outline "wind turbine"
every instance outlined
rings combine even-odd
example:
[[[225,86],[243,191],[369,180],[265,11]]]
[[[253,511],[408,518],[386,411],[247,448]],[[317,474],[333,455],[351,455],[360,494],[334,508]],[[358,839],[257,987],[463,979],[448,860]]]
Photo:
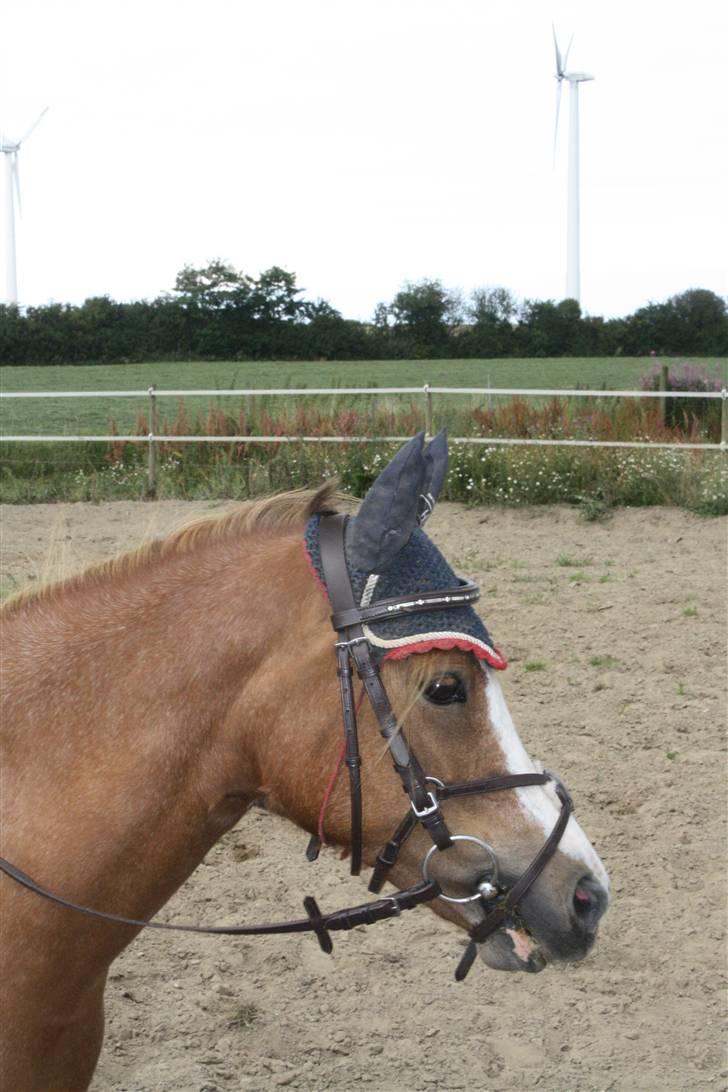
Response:
[[[566,297],[580,301],[580,192],[579,169],[579,87],[580,83],[594,80],[593,76],[587,73],[566,71],[573,36],[562,59],[554,27],[552,26],[556,59],[557,98],[554,143],[554,156],[555,158],[561,94],[563,82],[568,81],[570,89],[569,106],[568,180],[567,201],[567,254]]]
[[[18,160],[18,153],[21,146],[37,126],[47,111],[47,106],[17,143],[0,134],[0,150],[5,158],[5,229],[6,251],[6,303],[17,304],[17,283],[15,221],[15,205],[21,212]]]

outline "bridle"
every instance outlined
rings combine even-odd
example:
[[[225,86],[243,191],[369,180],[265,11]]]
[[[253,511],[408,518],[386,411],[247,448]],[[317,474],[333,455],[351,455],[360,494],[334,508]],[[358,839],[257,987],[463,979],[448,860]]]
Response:
[[[361,680],[394,764],[411,806],[390,839],[378,853],[368,890],[379,893],[406,840],[420,823],[434,843],[423,860],[423,880],[430,883],[429,864],[433,855],[463,840],[480,846],[491,861],[491,877],[481,881],[472,895],[462,898],[447,895],[440,889],[433,895],[454,903],[477,901],[487,910],[485,918],[469,930],[470,941],[456,971],[455,979],[464,980],[482,943],[514,914],[518,905],[555,853],[573,809],[571,798],[560,780],[549,772],[509,775],[449,784],[425,773],[399,727],[372,653],[372,647],[363,625],[416,612],[446,610],[475,603],[480,595],[477,584],[462,580],[457,587],[417,593],[416,597],[384,599],[368,607],[356,607],[346,562],[345,539],[346,515],[340,514],[323,516],[318,529],[324,579],[332,609],[331,621],[337,633],[336,649],[350,790],[351,814],[351,873],[359,874],[362,858],[362,815],[361,766],[354,699],[352,662]],[[451,835],[439,805],[447,799],[552,783],[561,804],[559,815],[543,846],[514,885],[506,892],[497,883],[497,857],[490,844],[470,835]],[[309,846],[309,857],[316,855],[318,840],[315,835]]]
[[[351,814],[351,873],[358,876],[363,859],[361,770],[352,665],[363,685],[404,790],[409,799],[409,809],[388,842],[378,853],[368,889],[378,895],[406,840],[420,823],[434,842],[423,860],[423,881],[378,900],[323,915],[313,897],[303,899],[307,918],[257,925],[223,926],[182,925],[130,918],[87,907],[53,893],[0,856],[0,871],[28,890],[60,906],[104,920],[133,927],[229,936],[314,932],[323,951],[332,952],[330,933],[376,923],[439,897],[453,903],[477,902],[486,916],[469,930],[470,940],[455,972],[456,980],[464,980],[476,956],[478,946],[503,925],[513,921],[520,902],[556,852],[572,811],[571,798],[560,780],[549,772],[506,775],[459,783],[447,783],[425,773],[399,728],[363,625],[382,619],[470,605],[480,597],[477,584],[462,580],[457,587],[418,593],[416,597],[383,599],[366,608],[355,605],[346,559],[344,538],[346,515],[328,514],[320,517],[320,547],[324,578],[332,609],[331,621],[337,633],[336,657],[344,726],[345,760],[349,775]],[[499,885],[496,853],[487,842],[470,835],[451,835],[440,807],[447,799],[552,783],[561,805],[558,818],[540,850],[517,881],[507,890]],[[489,870],[468,897],[447,896],[430,876],[431,857],[463,841],[478,845],[489,859]],[[320,844],[315,834],[306,853],[311,861],[317,856]]]

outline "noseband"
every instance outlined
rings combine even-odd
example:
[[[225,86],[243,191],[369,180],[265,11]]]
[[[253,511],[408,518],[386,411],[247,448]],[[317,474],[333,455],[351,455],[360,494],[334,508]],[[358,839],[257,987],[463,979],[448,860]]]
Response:
[[[325,581],[333,613],[331,619],[338,636],[335,648],[343,716],[346,766],[349,772],[351,811],[351,873],[359,874],[362,861],[362,807],[361,774],[352,665],[362,682],[410,805],[401,823],[378,854],[368,889],[379,895],[390,868],[396,863],[400,850],[419,823],[434,842],[423,860],[423,880],[414,886],[372,902],[322,915],[314,898],[304,898],[306,918],[260,925],[220,926],[181,925],[130,918],[87,907],[52,892],[0,856],[0,871],[33,893],[67,909],[126,926],[218,935],[251,935],[314,932],[323,951],[332,952],[330,932],[350,930],[358,926],[373,924],[440,896],[448,902],[479,902],[485,917],[469,931],[470,941],[455,972],[456,980],[464,980],[476,956],[478,946],[503,925],[513,921],[519,904],[555,853],[572,811],[572,801],[560,780],[549,772],[508,775],[450,784],[425,773],[398,726],[363,624],[418,612],[449,609],[474,603],[479,597],[478,585],[464,580],[455,588],[418,593],[416,597],[384,599],[369,607],[355,606],[344,550],[345,515],[324,515],[320,522],[320,548]],[[440,806],[449,799],[552,783],[562,807],[555,824],[535,858],[509,890],[499,885],[496,853],[487,843],[470,835],[451,835]],[[428,873],[433,855],[463,841],[480,846],[490,863],[472,894],[464,898],[446,895]],[[309,844],[308,858],[314,860],[321,844],[315,835]]]

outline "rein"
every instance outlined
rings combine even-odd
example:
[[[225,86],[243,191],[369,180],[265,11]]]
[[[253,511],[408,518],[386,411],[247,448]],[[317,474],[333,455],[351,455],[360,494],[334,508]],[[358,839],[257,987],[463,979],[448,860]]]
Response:
[[[357,714],[361,699],[355,704],[352,666],[357,672],[374,713],[411,807],[388,842],[378,853],[368,889],[378,894],[404,843],[420,823],[434,842],[423,862],[423,880],[411,887],[375,901],[323,914],[312,896],[303,899],[306,918],[258,925],[204,926],[140,920],[98,910],[56,895],[0,856],[0,871],[27,890],[64,908],[125,926],[201,934],[230,936],[314,932],[324,953],[333,949],[330,933],[376,923],[439,897],[451,902],[478,902],[486,916],[469,930],[469,943],[454,975],[458,981],[466,977],[480,944],[512,917],[521,901],[555,853],[572,811],[572,801],[556,775],[545,772],[499,776],[449,785],[425,773],[399,728],[362,624],[422,611],[445,610],[474,603],[479,597],[478,585],[464,580],[455,588],[419,593],[415,599],[389,598],[364,608],[356,607],[347,567],[344,544],[346,515],[324,515],[320,522],[321,559],[337,637],[335,649],[344,727],[343,757],[349,773],[351,817],[351,873],[360,874],[363,848],[362,824],[361,761],[358,745]],[[508,891],[497,884],[497,859],[493,848],[477,837],[450,833],[440,806],[442,802],[456,797],[509,790],[552,783],[562,806],[555,825],[531,863]],[[451,848],[458,840],[474,843],[484,850],[490,865],[486,876],[478,883],[475,893],[464,899],[446,895],[426,871],[432,854]],[[307,852],[308,860],[316,859],[323,839],[323,816],[335,778],[331,779],[320,814],[317,834],[312,837]]]
[[[87,907],[52,893],[5,859],[0,857],[0,870],[12,879],[35,894],[68,909],[118,924],[134,927],[199,934],[236,936],[245,935],[262,935],[314,931],[323,951],[330,953],[333,947],[328,931],[348,931],[359,925],[373,924],[437,897],[439,889],[435,882],[423,882],[386,898],[327,914],[321,914],[315,899],[308,895],[303,901],[308,918],[257,925],[223,926],[202,926],[161,922],[130,918]]]

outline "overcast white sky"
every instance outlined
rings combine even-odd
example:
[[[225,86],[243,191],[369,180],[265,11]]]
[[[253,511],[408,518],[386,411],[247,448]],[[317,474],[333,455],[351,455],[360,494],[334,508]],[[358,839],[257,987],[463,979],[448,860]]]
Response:
[[[565,282],[566,125],[562,123],[557,166],[552,161],[555,90],[551,20],[565,43],[575,34],[569,66],[597,76],[581,90],[582,194],[582,306],[591,314],[618,315],[693,286],[727,294],[728,104],[728,4],[723,0],[598,0],[72,0],[4,0],[1,13],[0,130],[17,139],[47,104],[50,110],[19,155],[24,214],[17,228],[20,303],[79,302],[89,295],[108,294],[117,299],[149,298],[172,288],[177,270],[219,256],[252,275],[276,263],[295,272],[307,298],[323,297],[348,317],[369,318],[377,301],[391,299],[404,280],[435,277],[466,292],[480,285],[506,285],[519,297],[562,298]],[[565,88],[561,122],[568,118]]]

